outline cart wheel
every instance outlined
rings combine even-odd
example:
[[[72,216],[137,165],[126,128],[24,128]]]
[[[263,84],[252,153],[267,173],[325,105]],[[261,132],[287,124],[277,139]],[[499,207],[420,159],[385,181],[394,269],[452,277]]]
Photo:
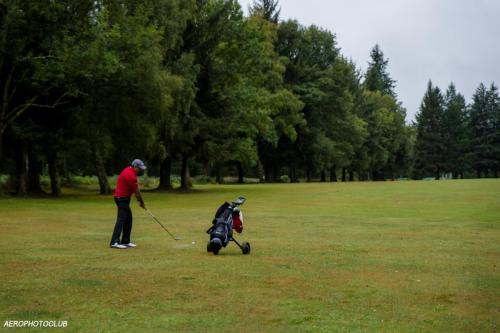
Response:
[[[212,252],[211,244],[210,241],[207,243],[207,252]]]
[[[217,247],[212,250],[212,251],[214,255],[218,255],[220,248]]]
[[[247,242],[246,242],[242,244],[242,253],[245,254],[249,254],[251,250],[250,244]]]

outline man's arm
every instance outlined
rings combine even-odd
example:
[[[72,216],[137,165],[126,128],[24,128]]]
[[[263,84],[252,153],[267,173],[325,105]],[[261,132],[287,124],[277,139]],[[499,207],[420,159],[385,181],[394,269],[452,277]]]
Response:
[[[140,192],[139,188],[136,188],[134,194],[135,192],[136,199],[138,200],[140,207],[144,208],[142,209],[146,209],[146,207],[144,201]]]

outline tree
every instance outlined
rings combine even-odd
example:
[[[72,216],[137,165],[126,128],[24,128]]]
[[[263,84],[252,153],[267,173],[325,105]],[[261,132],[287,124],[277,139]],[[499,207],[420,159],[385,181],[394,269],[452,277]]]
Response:
[[[403,163],[405,152],[403,148],[406,135],[404,120],[405,118],[405,112],[392,96],[388,95],[384,95],[379,91],[373,92],[365,89],[363,96],[363,100],[360,106],[363,120],[367,122],[367,135],[363,147],[364,152],[359,154],[359,158],[366,159],[364,164],[365,168],[358,169],[358,172],[369,171],[371,175],[371,180],[385,180],[388,174],[394,179],[394,174],[399,168],[399,164]]]
[[[497,178],[500,167],[500,98],[498,92],[498,88],[492,83],[490,87],[489,94],[489,110],[488,114],[490,115],[492,132],[491,137],[493,147],[492,152],[492,159],[493,161],[492,166],[495,178]]]
[[[334,35],[330,32],[314,26],[304,27],[292,20],[281,23],[279,27],[277,49],[280,54],[289,59],[285,74],[285,86],[301,99],[304,104],[303,112],[306,123],[298,128],[297,142],[287,144],[280,152],[288,152],[283,160],[290,165],[290,177],[292,181],[297,181],[296,166],[297,161],[305,166],[307,179],[310,180],[314,170],[318,169],[321,173],[329,170],[342,154],[338,149],[338,142],[333,142],[332,128],[328,128],[328,121],[322,120],[323,116],[329,115],[329,119],[335,119],[335,112],[342,114],[349,108],[350,98],[348,91],[344,91],[338,87],[341,80],[347,80],[340,63],[338,67],[334,68],[339,54]],[[342,96],[346,105],[340,107]],[[339,73],[338,79],[334,76]]]
[[[275,24],[278,24],[281,10],[279,7],[279,0],[258,0],[253,2],[249,8],[250,16],[257,16]]]
[[[368,132],[365,143],[356,151],[356,158],[350,168],[358,171],[360,179],[385,180],[388,176],[393,180],[398,173],[400,177],[409,167],[409,154],[410,150],[409,131],[405,124],[406,111],[398,101],[394,91],[395,83],[387,71],[388,60],[384,59],[384,55],[379,46],[375,45],[370,54],[371,60],[363,84],[363,92],[358,99],[360,115],[367,124]]]
[[[498,89],[493,82],[488,90],[487,97],[487,109],[486,111],[488,119],[488,134],[486,139],[490,144],[491,147],[488,155],[490,160],[489,164],[489,168],[492,172],[494,177],[497,178],[500,167],[500,97],[498,93]]]
[[[439,88],[431,86],[433,82],[429,81],[427,89],[422,101],[419,112],[416,116],[417,124],[417,133],[415,151],[415,166],[416,176],[423,176],[431,174],[438,180],[444,170],[444,158],[446,150],[445,141],[443,134],[443,127],[444,99]]]
[[[479,179],[483,173],[487,177],[491,170],[496,177],[498,173],[499,161],[498,157],[500,148],[498,144],[499,140],[499,111],[500,99],[498,95],[498,89],[493,83],[489,90],[481,83],[477,89],[473,96],[473,101],[470,111],[470,122],[472,138],[471,139],[471,153],[473,162],[473,166]]]
[[[281,86],[284,66],[274,50],[275,25],[255,15],[244,20],[241,9],[236,1],[226,1],[214,0],[197,4],[197,13],[189,23],[185,32],[183,52],[192,54],[193,64],[198,71],[193,78],[194,96],[190,103],[189,114],[191,118],[185,124],[190,127],[182,132],[187,140],[180,140],[182,151],[177,152],[183,159],[196,157],[210,168],[218,170],[225,164],[233,164],[237,166],[240,180],[242,180],[244,167],[253,167],[257,162],[257,137],[266,142],[277,142],[278,132],[283,131],[293,134],[293,125],[289,126],[290,120],[302,106],[295,96]],[[186,179],[184,167],[181,173],[181,187],[189,187],[182,180]]]
[[[145,143],[153,141],[154,134],[153,115],[161,112],[169,105],[169,95],[168,74],[162,66],[161,32],[157,28],[148,18],[150,10],[147,3],[136,4],[132,2],[120,1],[104,1],[97,4],[90,14],[93,18],[90,26],[82,37],[75,41],[71,49],[72,69],[71,79],[78,84],[82,95],[79,106],[81,111],[75,115],[76,134],[85,141],[86,154],[94,167],[99,180],[100,194],[107,194],[111,190],[107,179],[108,169],[114,169],[130,162],[130,156],[144,157],[151,148]]]
[[[188,21],[194,18],[196,6],[195,1],[191,0],[147,0],[143,6],[143,18],[148,26],[154,26],[161,37],[158,46],[161,59],[159,68],[155,66],[150,67],[156,75],[143,78],[153,78],[152,85],[153,90],[146,90],[147,99],[141,100],[149,105],[148,120],[151,126],[152,138],[147,144],[148,157],[153,165],[159,165],[159,172],[160,178],[159,189],[172,189],[170,178],[172,170],[172,164],[177,155],[178,151],[182,151],[185,146],[184,139],[189,141],[184,130],[191,118],[188,116],[190,107],[195,95],[196,88],[194,84],[199,68],[194,62],[194,54],[185,51],[184,42],[184,35],[187,29]]]
[[[325,72],[318,85],[321,92],[321,99],[317,100],[318,104],[314,105],[308,116],[308,128],[311,133],[315,133],[316,137],[310,143],[314,150],[311,159],[314,163],[310,166],[319,172],[322,181],[326,181],[326,174],[329,173],[331,180],[336,178],[335,172],[337,168],[343,168],[352,164],[355,151],[364,143],[367,134],[365,121],[361,119],[356,112],[356,96],[359,92],[359,84],[354,65],[342,57],[338,57],[329,70]]]
[[[43,126],[47,118],[57,119],[62,106],[66,105],[77,92],[77,88],[66,80],[68,65],[67,49],[71,46],[66,36],[71,35],[76,36],[87,21],[87,12],[91,6],[91,1],[78,1],[68,0],[46,4],[36,0],[22,1],[4,1],[0,7],[1,24],[0,37],[0,85],[1,89],[0,118],[0,159],[2,159],[3,137],[9,128],[12,141],[20,143],[20,149],[15,152],[19,167],[24,168],[22,160],[27,160],[31,167],[27,171],[17,170],[18,193],[23,196],[29,192],[42,192],[39,180],[43,155],[48,154],[52,162],[55,155],[53,151],[45,151],[54,148],[56,134]],[[57,174],[53,168],[55,164],[51,163],[52,193],[57,196]],[[29,183],[18,177],[26,177],[30,179],[29,186],[21,185]],[[28,131],[36,131],[31,135]],[[37,137],[36,141],[29,139]]]
[[[471,142],[471,154],[473,162],[473,166],[476,171],[478,179],[483,172],[486,176],[488,172],[489,160],[489,151],[491,148],[490,144],[487,139],[489,130],[488,127],[488,118],[487,109],[488,99],[486,87],[481,83],[473,95],[473,100],[470,111],[470,122],[472,135]]]
[[[467,119],[467,109],[465,99],[461,94],[457,92],[454,84],[450,83],[444,99],[443,128],[444,144],[446,147],[446,154],[444,157],[446,171],[452,172],[453,178],[463,178],[468,165],[468,144],[469,129]]]
[[[397,96],[395,92],[394,93],[395,82],[390,76],[387,70],[388,60],[384,59],[384,55],[378,44],[375,45],[370,54],[371,58],[367,71],[364,84],[365,88],[371,91],[379,91],[385,95],[389,95],[396,99]]]

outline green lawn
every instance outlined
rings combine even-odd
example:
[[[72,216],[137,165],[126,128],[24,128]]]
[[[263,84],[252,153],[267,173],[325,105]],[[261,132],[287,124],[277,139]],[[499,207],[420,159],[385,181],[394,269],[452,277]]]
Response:
[[[4,320],[68,320],[68,328],[50,331],[81,332],[434,332],[500,332],[500,180],[466,180],[452,181],[362,183],[198,186],[190,193],[144,193],[146,204],[172,232],[184,238],[176,243],[134,203],[134,225],[132,238],[138,245],[137,249],[117,250],[108,248],[116,211],[112,198],[66,189],[62,199],[0,199],[0,229],[3,236],[0,245],[0,330],[17,331],[22,329],[3,329]],[[245,257],[233,243],[216,257],[206,252],[207,230],[217,206],[240,195],[249,198],[244,206],[245,231],[238,239],[252,243],[252,253]]]

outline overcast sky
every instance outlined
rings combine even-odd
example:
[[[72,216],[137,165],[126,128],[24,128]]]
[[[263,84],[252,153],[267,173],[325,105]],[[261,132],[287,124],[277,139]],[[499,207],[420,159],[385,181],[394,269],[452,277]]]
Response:
[[[396,93],[408,112],[407,121],[411,121],[417,113],[429,79],[443,90],[453,81],[468,103],[480,82],[489,86],[493,81],[498,86],[500,82],[500,0],[280,0],[281,19],[295,18],[303,25],[314,24],[327,29],[336,34],[338,44],[343,54],[354,61],[361,69],[366,70],[370,51],[374,45],[378,43],[389,62],[388,70],[392,78],[397,81]],[[252,0],[239,0],[245,12]]]

